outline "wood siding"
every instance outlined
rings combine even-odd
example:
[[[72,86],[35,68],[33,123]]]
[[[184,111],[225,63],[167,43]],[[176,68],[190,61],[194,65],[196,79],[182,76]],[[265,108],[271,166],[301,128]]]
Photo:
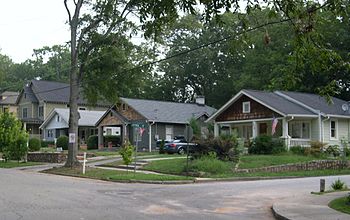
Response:
[[[126,105],[126,109],[124,111],[122,108],[122,104],[117,104],[116,106],[116,110],[122,115],[126,118],[131,121],[138,120],[144,120],[146,119],[135,110],[129,106],[125,104]]]
[[[261,104],[255,101],[244,95],[241,97],[228,108],[217,117],[216,120],[217,122],[228,121],[244,120],[255,119],[271,118],[276,117],[281,117],[281,115],[275,112]],[[243,102],[247,102],[249,101],[250,103],[250,113],[243,113]]]
[[[119,118],[115,116],[114,116],[111,112],[107,114],[101,121],[98,125],[99,127],[101,126],[118,125],[122,125],[124,124]]]

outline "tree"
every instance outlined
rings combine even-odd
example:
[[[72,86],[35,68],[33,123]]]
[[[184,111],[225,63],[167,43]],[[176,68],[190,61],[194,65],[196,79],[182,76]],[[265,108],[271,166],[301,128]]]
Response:
[[[190,0],[180,1],[175,0],[169,1],[153,1],[135,0],[131,1],[117,0],[99,0],[95,1],[83,0],[64,0],[64,4],[68,14],[68,20],[71,31],[71,35],[70,50],[71,54],[70,77],[70,108],[69,131],[77,136],[77,128],[78,118],[77,103],[79,96],[79,87],[82,82],[86,83],[93,80],[97,84],[101,83],[90,77],[84,80],[84,75],[88,72],[87,65],[93,61],[93,54],[107,50],[107,45],[119,44],[138,28],[135,23],[128,19],[128,15],[133,15],[139,18],[139,23],[146,37],[159,41],[159,33],[166,25],[175,21],[181,15],[180,11],[194,14],[197,1]],[[298,22],[304,24],[307,19],[298,15],[305,14],[305,5],[310,6],[307,11],[306,15],[310,15],[320,7],[334,11],[341,11],[345,0],[327,1],[321,6],[316,2],[311,3],[302,1],[296,1],[266,0],[267,7],[271,7],[273,11],[282,12],[285,17],[291,18],[297,18]],[[200,2],[204,7],[203,17],[207,20],[214,18],[219,21],[223,11],[237,12],[241,8],[237,0],[229,0],[225,1],[217,0]],[[77,150],[77,139],[69,148],[67,166],[80,165],[76,158]],[[248,1],[244,9],[248,13],[255,8],[261,8],[258,1]],[[125,70],[123,67],[123,62],[115,62],[114,57],[111,60],[120,71]],[[110,77],[104,78],[111,82],[119,80],[113,77],[113,71],[110,71]],[[88,13],[81,15],[81,10],[84,5]],[[117,51],[113,50],[112,54],[119,56],[121,51]],[[108,93],[103,95],[116,98],[115,94]],[[249,26],[245,25],[242,27],[249,29]],[[103,57],[106,57],[107,53],[103,53]]]
[[[28,136],[22,128],[21,122],[13,115],[9,112],[5,112],[0,115],[0,151],[3,152],[3,156],[6,160],[13,159],[18,161],[22,159],[28,150],[27,146]]]

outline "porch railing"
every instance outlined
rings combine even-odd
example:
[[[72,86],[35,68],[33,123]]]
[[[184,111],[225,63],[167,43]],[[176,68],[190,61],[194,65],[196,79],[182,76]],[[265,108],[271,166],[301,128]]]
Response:
[[[310,145],[310,140],[298,139],[290,139],[290,145],[288,146],[296,146],[309,147]]]

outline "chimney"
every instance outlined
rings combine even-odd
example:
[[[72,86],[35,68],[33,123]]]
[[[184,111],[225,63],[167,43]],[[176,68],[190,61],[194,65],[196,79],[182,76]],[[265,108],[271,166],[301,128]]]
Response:
[[[205,97],[203,96],[196,96],[195,101],[196,104],[199,105],[203,105],[204,107],[205,103]]]

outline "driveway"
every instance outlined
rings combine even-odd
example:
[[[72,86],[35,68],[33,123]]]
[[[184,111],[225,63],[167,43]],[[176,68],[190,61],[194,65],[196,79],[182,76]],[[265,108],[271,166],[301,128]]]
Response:
[[[48,220],[76,219],[80,220],[101,219],[105,220],[112,219],[223,219],[273,219],[270,208],[274,202],[288,198],[295,198],[306,199],[311,196],[309,192],[318,190],[319,178],[312,178],[239,182],[224,182],[178,185],[123,184],[45,174],[28,171],[0,169],[0,219],[8,220],[17,219],[43,219]],[[327,186],[338,177],[326,177]],[[350,176],[343,176],[340,178],[350,184]]]

